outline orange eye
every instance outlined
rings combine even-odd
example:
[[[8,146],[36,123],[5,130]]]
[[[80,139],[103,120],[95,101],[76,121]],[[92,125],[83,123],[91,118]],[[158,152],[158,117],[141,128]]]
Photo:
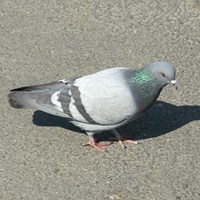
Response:
[[[162,73],[160,74],[164,77],[166,77],[165,73]]]

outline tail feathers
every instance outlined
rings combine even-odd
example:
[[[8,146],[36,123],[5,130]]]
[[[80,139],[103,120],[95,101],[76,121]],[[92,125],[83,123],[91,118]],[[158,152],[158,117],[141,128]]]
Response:
[[[27,93],[25,92],[11,91],[8,95],[8,101],[11,107],[16,108],[25,108],[29,109],[34,108],[33,103],[34,105],[34,99],[31,99]]]
[[[53,92],[58,90],[62,88],[66,84],[58,82],[54,82],[52,83],[47,83],[47,84],[31,86],[18,88],[16,89],[10,90],[10,92],[8,95],[8,100],[11,107],[16,108],[26,108],[30,109],[33,108],[37,108],[39,105],[35,102],[39,99],[44,97],[45,100],[45,94],[50,96]],[[46,99],[48,99],[47,97]]]

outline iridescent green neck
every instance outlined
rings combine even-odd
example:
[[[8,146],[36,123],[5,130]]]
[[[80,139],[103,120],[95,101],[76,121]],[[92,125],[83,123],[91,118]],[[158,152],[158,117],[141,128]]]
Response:
[[[130,76],[129,81],[131,88],[133,88],[134,93],[134,97],[136,100],[139,107],[140,105],[142,109],[146,109],[155,102],[162,88],[160,84],[152,74],[146,69],[144,68],[137,71]]]
[[[130,81],[131,84],[133,84],[133,83],[137,85],[144,85],[153,80],[153,79],[145,69],[142,69],[140,70],[131,77],[129,81]]]

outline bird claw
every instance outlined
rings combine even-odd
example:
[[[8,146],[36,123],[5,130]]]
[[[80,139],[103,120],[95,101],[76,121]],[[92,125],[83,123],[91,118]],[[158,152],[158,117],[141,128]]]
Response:
[[[92,140],[90,140],[82,145],[85,146],[91,146],[95,148],[96,150],[101,151],[108,151],[104,148],[101,147],[106,146],[107,146],[111,144],[110,142],[108,143],[96,143],[93,138]]]
[[[121,138],[123,137],[118,133],[118,131],[114,129],[112,131],[115,136],[115,139],[118,141],[119,145],[123,148],[121,149],[126,149],[126,147],[124,143],[131,144],[138,144],[138,142],[133,140],[130,140],[129,138],[129,140],[125,138]]]
[[[126,148],[125,143],[128,144],[138,144],[138,141],[132,140],[118,140],[118,144],[123,148],[121,149],[126,149],[127,147]]]

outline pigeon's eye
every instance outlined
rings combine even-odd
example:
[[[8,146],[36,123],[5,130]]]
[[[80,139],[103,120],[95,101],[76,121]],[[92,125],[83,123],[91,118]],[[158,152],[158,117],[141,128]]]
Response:
[[[166,77],[165,73],[162,73],[160,74],[164,77]]]

